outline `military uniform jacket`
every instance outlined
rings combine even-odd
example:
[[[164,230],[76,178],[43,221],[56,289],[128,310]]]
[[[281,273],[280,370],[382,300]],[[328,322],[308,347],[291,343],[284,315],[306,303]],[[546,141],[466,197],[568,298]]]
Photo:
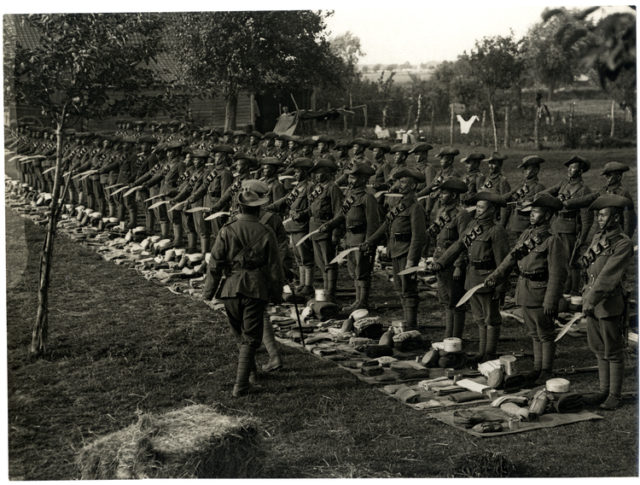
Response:
[[[537,227],[530,227],[521,234],[515,246],[494,272],[494,276],[499,279],[505,279],[512,268],[516,266],[519,274],[515,295],[517,305],[527,307],[547,307],[556,308],[558,302],[562,295],[563,288],[567,275],[567,263],[569,256],[569,250],[557,235],[551,234],[548,225]]]
[[[268,196],[269,198],[269,202],[271,203],[280,199],[286,195],[286,192],[282,184],[276,176],[268,179],[263,177],[260,180],[267,184],[269,188]]]
[[[552,223],[552,229],[555,233],[572,234],[578,235],[585,230],[585,236],[593,221],[593,215],[587,208],[583,208],[581,211],[564,209],[558,212]],[[563,201],[567,201],[573,198],[578,198],[591,193],[590,189],[585,185],[581,178],[575,181],[567,180],[545,191]]]
[[[384,222],[373,235],[367,238],[367,242],[375,243],[387,233],[388,240],[387,245],[388,252],[393,259],[406,255],[407,259],[407,266],[416,266],[419,262],[424,247],[427,241],[426,226],[426,214],[422,205],[417,202],[415,192],[402,197],[396,206],[386,214]]]
[[[309,206],[310,219],[309,220],[309,231],[314,231],[324,224],[332,220],[342,210],[343,196],[342,192],[335,182],[330,181],[324,184],[316,184],[307,191],[307,195]],[[318,233],[311,236],[311,240],[320,240],[329,238],[329,233]]]
[[[289,217],[284,222],[284,227],[288,233],[293,233],[308,232],[309,224],[309,204],[307,196],[307,192],[314,186],[311,180],[304,180],[296,185],[286,196],[274,202],[272,205],[275,210],[285,207],[289,208]]]
[[[604,233],[600,232],[596,233],[590,246],[581,261],[586,268],[587,276],[587,283],[583,289],[583,304],[589,304],[594,307],[594,313],[597,318],[605,318],[617,316],[624,313],[624,301],[622,283],[626,270],[630,265],[633,258],[633,245],[629,237],[618,228]]]
[[[469,289],[483,282],[490,273],[499,265],[509,252],[508,234],[502,226],[492,221],[483,220],[481,221],[475,220],[470,222],[459,239],[448,248],[443,255],[438,258],[437,262],[445,267],[452,264],[461,252],[466,251],[468,260],[465,283],[465,289]],[[489,288],[480,288],[477,293],[488,293],[493,291]],[[495,291],[502,292],[507,291],[503,285],[498,285]]]
[[[478,192],[488,191],[502,195],[508,194],[511,190],[510,185],[507,179],[502,173],[497,173],[499,174],[488,175],[482,184],[478,189]],[[506,226],[511,211],[509,207],[501,207],[499,213],[499,218],[501,225]]]
[[[434,258],[438,258],[453,244],[458,240],[472,219],[471,215],[464,209],[457,205],[451,205],[442,207],[432,223],[428,227],[427,232],[430,237],[435,240],[436,246],[434,250]],[[455,267],[464,267],[466,264],[466,254],[462,251],[454,263]]]
[[[391,173],[394,167],[393,163],[385,161],[377,168],[374,178],[374,189],[381,190],[385,187],[390,185],[391,181]]]
[[[204,298],[211,300],[224,274],[226,278],[221,284],[220,298],[236,298],[241,296],[266,301],[278,301],[281,297],[284,278],[283,270],[276,237],[272,229],[260,223],[257,217],[240,213],[234,220],[224,225],[219,232],[212,249],[203,291]]]
[[[507,199],[516,202],[515,210],[511,213],[508,224],[508,230],[515,232],[523,232],[529,225],[529,214],[520,212],[524,202],[532,200],[535,194],[546,189],[543,185],[539,183],[537,177],[530,179],[525,179],[523,183],[516,189],[511,192],[507,197]]]
[[[590,193],[580,197],[574,197],[566,202],[567,209],[571,210],[580,208],[587,207],[597,199],[599,195],[608,193],[623,196],[633,201],[631,194],[623,188],[621,184],[615,184],[617,185],[603,187],[600,191]],[[625,209],[623,214],[624,220],[623,226],[625,234],[631,238],[637,223],[636,213],[634,207],[630,206]]]
[[[349,191],[346,195],[339,214],[329,223],[332,228],[338,226],[344,225],[346,229],[345,244],[350,247],[358,246],[362,243],[378,229],[380,225],[380,221],[378,204],[374,195],[364,188],[357,188]]]
[[[485,181],[485,176],[479,171],[468,172],[463,179],[463,180],[467,186],[467,192],[461,195],[461,199],[463,202],[467,202],[472,199],[475,194],[480,191],[480,186],[481,188]]]

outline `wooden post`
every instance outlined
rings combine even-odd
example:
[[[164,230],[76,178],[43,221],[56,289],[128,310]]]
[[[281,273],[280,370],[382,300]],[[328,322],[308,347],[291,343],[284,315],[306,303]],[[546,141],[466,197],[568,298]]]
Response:
[[[255,103],[255,96],[252,92],[252,94],[250,94],[250,121],[253,128],[254,130],[255,128],[255,124],[256,118],[254,105]]]
[[[510,106],[508,105],[506,106],[505,107],[505,125],[504,144],[504,148],[509,148],[510,146],[510,129],[509,122]]]
[[[481,130],[481,144],[482,146],[486,146],[486,133],[485,129],[486,115],[486,110],[482,110]]]
[[[431,107],[430,126],[430,140],[432,144],[435,137],[435,107],[433,103],[432,103]]]
[[[536,107],[534,111],[534,143],[537,150],[541,150],[542,148],[541,143],[540,145],[539,126],[539,119],[540,115],[541,107],[537,106]]]
[[[492,101],[489,103],[490,107],[490,112],[492,124],[494,143],[494,151],[498,152],[498,144],[497,129],[495,119],[495,115],[494,111],[493,102]]]
[[[417,105],[417,111],[414,124],[414,128],[416,133],[416,137],[419,138],[419,134],[420,120],[422,112],[422,95],[421,92],[418,96]]]
[[[611,102],[611,123],[610,134],[610,138],[613,138],[615,135],[615,102],[613,99]]]
[[[453,147],[454,131],[454,110],[453,103],[451,103],[450,106],[450,126],[449,141],[449,145]]]

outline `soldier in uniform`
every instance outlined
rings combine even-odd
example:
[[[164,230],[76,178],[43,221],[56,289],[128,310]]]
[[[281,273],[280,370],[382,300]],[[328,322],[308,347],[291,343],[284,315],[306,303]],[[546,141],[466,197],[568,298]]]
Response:
[[[262,177],[260,180],[265,183],[268,188],[268,192],[267,194],[270,204],[277,200],[283,198],[286,194],[285,188],[278,179],[278,171],[282,166],[282,162],[278,159],[274,157],[264,157],[259,162],[262,166]]]
[[[555,320],[567,273],[566,261],[569,256],[568,247],[559,235],[551,231],[550,224],[552,215],[562,209],[562,203],[548,193],[540,192],[523,208],[530,209],[530,227],[523,232],[514,247],[496,269],[485,280],[485,287],[494,288],[497,281],[505,279],[513,268],[517,267],[518,277],[515,294],[516,304],[520,306],[529,335],[532,339],[534,359],[533,371],[528,377],[538,385],[543,385],[552,375],[555,347]]]
[[[432,165],[428,164],[428,152],[434,148],[430,144],[422,142],[416,144],[409,150],[409,154],[415,155],[415,165],[417,169],[424,173],[425,177],[425,186],[431,185],[436,175],[436,168]]]
[[[238,397],[247,394],[250,388],[250,373],[256,373],[255,354],[262,341],[265,309],[269,302],[277,303],[281,301],[284,276],[275,234],[272,229],[260,223],[258,216],[261,207],[267,203],[267,199],[250,190],[242,190],[238,196],[239,215],[221,229],[213,245],[203,292],[204,298],[208,300],[215,297],[223,301],[230,324],[235,334],[239,336],[240,343],[238,364],[235,383],[233,389],[233,396]]]
[[[529,225],[529,215],[527,211],[522,211],[525,202],[532,200],[535,194],[546,188],[538,181],[538,174],[540,169],[540,165],[545,160],[535,155],[531,155],[523,158],[522,163],[517,167],[522,169],[524,177],[522,183],[508,194],[504,196],[506,202],[515,201],[515,208],[511,212],[507,226],[511,242],[514,244],[521,234]]]
[[[137,154],[133,171],[133,181],[130,187],[136,187],[140,185],[146,175],[155,167],[158,162],[158,156],[152,149],[156,144],[156,138],[150,135],[142,135],[136,140],[140,146],[140,150]],[[153,233],[155,221],[153,210],[148,208],[153,203],[144,201],[150,197],[149,191],[139,189],[125,197],[125,202],[129,209],[129,215],[130,225],[133,221],[137,221],[137,215],[138,203],[144,205],[145,209],[145,229],[148,234]]]
[[[386,160],[386,154],[390,153],[391,145],[386,140],[376,140],[371,143],[370,147],[373,157],[372,166],[375,171],[375,176],[373,182],[373,188],[376,190],[383,190],[388,188],[385,181],[391,169],[391,167]],[[389,165],[385,172],[384,166]]]
[[[634,258],[632,241],[622,230],[623,212],[633,204],[629,198],[615,194],[603,194],[598,197],[589,208],[596,212],[596,218],[600,231],[596,233],[589,248],[580,261],[586,270],[588,279],[583,291],[582,313],[587,317],[587,333],[589,346],[596,356],[598,364],[599,384],[599,393],[589,398],[589,404],[603,403],[599,406],[606,410],[614,410],[620,405],[624,368],[624,352],[626,341],[625,335],[628,323],[626,319],[626,298],[622,284],[627,269]]]
[[[333,219],[320,227],[321,233],[329,233],[339,226],[344,226],[346,230],[345,244],[350,248],[358,247],[379,228],[380,222],[377,202],[373,194],[368,191],[366,187],[367,181],[375,172],[368,163],[356,163],[347,172],[348,176],[349,188],[342,205],[341,211]],[[344,308],[345,311],[352,311],[359,308],[368,308],[369,297],[371,285],[371,273],[373,269],[374,251],[364,253],[359,250],[348,254],[348,270],[353,279],[356,293],[356,300],[351,304]]]
[[[502,172],[503,163],[507,157],[497,152],[493,152],[491,156],[483,160],[488,166],[489,172],[480,188],[477,190],[492,192],[502,195],[508,194],[511,190],[510,184]],[[501,225],[506,228],[509,217],[509,210],[508,205],[500,209],[498,220]]]
[[[310,171],[314,164],[310,158],[299,158],[293,161],[292,167],[297,184],[289,194],[267,206],[264,210],[277,212],[284,208],[288,208],[288,218],[283,221],[285,229],[289,235],[291,244],[297,264],[299,273],[299,286],[294,289],[296,293],[305,296],[312,296],[314,292],[313,286],[314,256],[312,242],[308,238],[299,245],[297,244],[309,231],[309,206],[308,193],[313,190],[314,184],[310,176]]]
[[[593,222],[593,215],[586,207],[579,211],[562,209],[557,214],[551,225],[552,231],[560,237],[569,250],[568,267],[568,277],[564,286],[565,292],[577,296],[581,290],[581,273],[576,261],[584,251],[588,234]],[[589,170],[590,166],[588,161],[578,156],[573,156],[564,164],[568,169],[568,179],[550,188],[543,191],[557,197],[561,202],[586,195],[591,192],[582,179],[582,174]]]
[[[399,192],[402,196],[398,203],[386,214],[384,223],[380,226],[376,232],[367,238],[360,248],[361,252],[365,254],[370,253],[378,242],[387,236],[388,251],[392,259],[394,288],[401,295],[406,329],[410,330],[417,328],[417,315],[419,303],[417,276],[415,272],[407,275],[398,275],[399,272],[418,265],[426,240],[426,215],[423,207],[417,201],[415,191],[418,183],[424,182],[424,175],[416,170],[404,168],[395,171],[393,175]]]
[[[336,162],[339,168],[346,166],[350,159],[349,152],[351,145],[350,141],[345,139],[341,139],[336,141],[334,148],[336,152],[335,156]]]
[[[254,156],[259,157],[265,157],[269,156],[274,157],[276,156],[277,150],[275,146],[275,141],[278,135],[272,131],[264,134],[262,138],[262,142],[254,154]]]
[[[628,166],[619,162],[611,161],[605,164],[602,174],[606,179],[605,185],[598,191],[579,197],[574,197],[563,202],[564,205],[567,210],[574,210],[589,206],[592,203],[601,195],[608,194],[613,194],[622,196],[632,200],[631,194],[622,186],[622,181],[623,173],[629,170]],[[624,208],[623,213],[623,230],[628,237],[632,237],[637,224],[637,219],[633,204]],[[595,221],[589,235],[591,238],[597,230],[596,225]]]
[[[485,278],[499,265],[509,252],[508,235],[504,228],[496,222],[496,209],[504,204],[503,199],[495,193],[487,192],[479,192],[476,196],[476,209],[474,221],[470,222],[461,237],[444,252],[429,268],[434,272],[438,272],[452,265],[461,253],[467,251],[467,267],[465,289],[468,290],[479,284],[484,283]],[[502,322],[499,310],[499,303],[502,296],[506,291],[504,283],[492,288],[479,288],[470,299],[472,315],[478,327],[479,337],[479,347],[475,358],[480,361],[488,360],[495,357]]]
[[[315,184],[312,190],[308,192],[309,216],[309,232],[314,231],[331,220],[342,211],[343,193],[332,179],[337,167],[332,158],[320,158],[311,169]],[[315,264],[320,270],[323,277],[324,289],[327,293],[328,300],[335,301],[335,294],[338,275],[338,268],[336,263],[330,264],[336,253],[336,247],[340,241],[341,233],[340,228],[334,228],[330,233],[320,232],[311,236],[313,247]]]
[[[467,193],[462,198],[462,202],[468,205],[469,200],[473,198],[478,191],[480,187],[484,184],[485,176],[480,170],[480,162],[486,157],[481,153],[470,153],[460,161],[466,165],[467,173],[463,179],[468,189]]]
[[[331,150],[335,144],[335,140],[327,135],[320,135],[316,141],[316,156],[321,157],[325,155],[330,153]]]
[[[462,178],[462,176],[454,169],[453,164],[456,156],[460,153],[459,150],[449,147],[445,147],[440,150],[436,156],[440,159],[440,169],[435,172],[435,177],[430,185],[426,185],[424,189],[420,190],[417,194],[418,197],[429,196],[426,203],[426,213],[429,221],[433,210],[436,204],[438,197],[437,191],[440,184],[450,177]]]
[[[454,177],[446,179],[440,186],[439,195],[439,210],[434,219],[427,229],[427,234],[434,243],[435,248],[433,258],[438,259],[453,244],[459,239],[471,220],[471,215],[460,205],[460,196],[469,189],[463,180]],[[445,310],[445,331],[444,338],[453,337],[462,338],[465,322],[465,307],[456,308],[456,304],[464,294],[464,276],[467,265],[466,254],[461,251],[451,267],[444,269],[437,274],[438,300]]]
[[[357,163],[369,163],[364,153],[369,144],[367,140],[363,138],[355,138],[349,143],[352,148],[352,156],[348,161],[344,161],[340,164],[336,164],[337,169],[340,173],[340,176],[336,178],[335,183],[342,187],[348,185],[348,176],[347,172]]]
[[[261,142],[264,136],[259,132],[254,130],[249,134],[249,138],[247,150],[248,154],[249,154],[255,157],[261,155],[260,150],[261,146]]]
[[[101,169],[99,173],[118,172],[112,185],[117,184],[120,186],[127,185],[132,181],[136,158],[134,150],[136,138],[128,136],[123,139],[123,148],[116,158],[107,166]],[[115,217],[120,221],[124,221],[125,209],[125,202],[121,193],[114,195],[111,194],[119,188],[115,187],[109,190],[109,197],[116,206]],[[130,214],[128,226],[132,228],[137,225],[136,220],[137,212]]]
[[[240,190],[242,181],[248,179],[254,179],[252,172],[257,165],[257,161],[254,158],[243,152],[237,152],[232,156],[236,163],[237,173],[235,176],[234,181],[221,196],[220,198],[212,207],[213,212],[219,211],[227,208],[231,211],[237,210],[237,199],[236,197]]]

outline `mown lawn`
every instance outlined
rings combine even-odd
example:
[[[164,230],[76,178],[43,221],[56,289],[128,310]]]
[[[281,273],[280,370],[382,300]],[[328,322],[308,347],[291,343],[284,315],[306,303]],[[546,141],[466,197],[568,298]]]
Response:
[[[49,351],[46,357],[32,362],[26,354],[37,301],[38,254],[43,240],[43,230],[6,208],[7,277],[7,344],[10,478],[26,480],[73,479],[79,476],[73,461],[79,448],[96,437],[135,423],[138,412],[163,412],[194,403],[219,403],[230,414],[250,414],[262,420],[269,457],[264,477],[455,477],[460,463],[469,463],[468,456],[483,451],[504,453],[517,467],[517,476],[637,476],[637,405],[630,403],[599,421],[492,439],[473,438],[387,397],[326,360],[285,348],[286,370],[264,379],[262,392],[237,400],[230,398],[236,359],[235,343],[224,319],[200,302],[176,295],[141,278],[136,272],[104,261],[96,253],[60,235],[56,241],[51,295]],[[586,347],[586,338],[564,338],[558,350],[558,367],[596,363]],[[436,304],[428,299],[421,306],[421,320],[428,335],[435,339],[442,333]],[[501,349],[529,349],[522,327],[505,327]],[[597,385],[594,373],[570,376],[574,389],[592,389]],[[377,277],[374,288],[375,301],[393,300],[389,283]],[[629,373],[624,390],[635,390],[636,375]],[[473,338],[473,328],[467,329],[467,336]]]

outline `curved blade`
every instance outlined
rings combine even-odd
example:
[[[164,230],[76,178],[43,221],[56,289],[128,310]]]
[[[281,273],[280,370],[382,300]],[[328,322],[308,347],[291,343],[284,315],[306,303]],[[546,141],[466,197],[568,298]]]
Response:
[[[143,187],[141,186],[137,186],[130,188],[130,189],[122,195],[125,197],[126,197],[130,195],[132,193],[136,191],[141,189]]]
[[[124,191],[128,189],[129,187],[125,185],[126,186],[121,187],[110,194],[112,195],[112,196]],[[128,195],[129,190],[128,192],[127,190],[127,194],[124,195]]]
[[[154,200],[158,198],[164,197],[164,194],[158,194],[153,196],[152,196],[144,200],[144,202],[148,202]],[[135,188],[141,188],[141,186],[137,187]]]
[[[338,263],[339,264],[344,261],[349,253],[356,251],[360,250],[359,249],[358,247],[353,247],[344,250],[339,253],[331,260],[329,264],[330,264]]]
[[[379,191],[374,194],[374,197],[377,198],[378,198],[383,195],[388,193],[388,191],[386,191],[382,190],[384,191]]]
[[[477,285],[468,290],[461,298],[456,305],[456,307],[459,307],[466,303],[473,295],[476,291],[483,287],[484,287],[484,283],[481,283]]]
[[[573,317],[568,323],[563,326],[558,334],[555,339],[554,342],[558,342],[570,329],[578,320],[584,317],[583,313],[579,313]]]
[[[52,167],[51,167],[43,171],[42,174],[45,174],[50,172],[54,170],[55,170],[56,167],[54,166]]]
[[[115,183],[117,184],[110,185],[104,188],[107,190],[109,190],[120,187],[126,184],[120,183]]]
[[[186,204],[186,201],[181,201],[183,202],[179,202],[168,209],[168,211],[172,211],[177,210],[185,204]]]
[[[210,211],[210,209],[206,207],[202,206],[197,206],[199,207],[194,207],[187,210],[186,211],[186,212],[191,213],[201,212],[206,211]]]
[[[398,273],[399,276],[402,276],[417,272],[421,270],[422,268],[419,266],[412,266],[414,267],[407,268],[399,272]]]
[[[164,200],[163,200],[155,203],[150,206],[149,209],[153,209],[165,204],[168,204],[168,201]]]
[[[395,198],[400,198],[404,195],[397,193],[387,193],[383,195],[386,197]]]
[[[220,217],[226,215],[230,215],[230,212],[224,211],[219,211],[215,213],[214,213],[205,218],[205,220],[212,220]]]
[[[305,242],[303,241],[305,241],[313,235],[319,233],[319,229],[317,229],[313,231],[302,237],[296,244],[296,246],[299,246]]]

